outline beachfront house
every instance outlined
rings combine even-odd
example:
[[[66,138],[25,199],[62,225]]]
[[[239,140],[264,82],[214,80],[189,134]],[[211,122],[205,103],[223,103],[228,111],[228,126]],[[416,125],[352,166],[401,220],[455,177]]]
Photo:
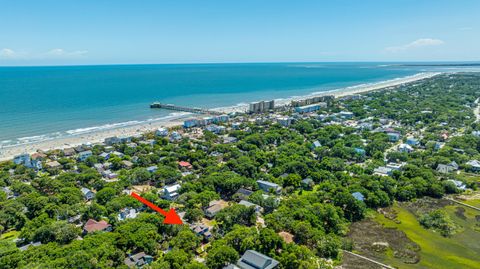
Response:
[[[183,124],[183,127],[186,128],[190,128],[194,127],[198,125],[198,120],[196,119],[186,119]]]
[[[160,128],[155,131],[155,135],[161,137],[167,137],[169,133],[168,130],[168,129],[161,127],[163,128]]]
[[[14,157],[13,162],[17,165],[23,165],[29,168],[32,168],[32,164],[31,159],[29,154],[22,154]]]
[[[178,141],[182,139],[182,136],[177,132],[172,132],[170,136],[170,140],[171,142]]]
[[[109,145],[107,146],[111,146],[117,144],[121,142],[121,139],[117,137],[109,137],[104,139],[104,144]]]

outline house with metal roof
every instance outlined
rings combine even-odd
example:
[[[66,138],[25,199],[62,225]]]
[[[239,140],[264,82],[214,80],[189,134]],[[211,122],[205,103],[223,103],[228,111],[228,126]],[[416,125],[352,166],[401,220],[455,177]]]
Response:
[[[278,261],[272,258],[253,250],[247,250],[243,255],[238,261],[236,265],[241,269],[271,269],[275,268],[279,265]]]

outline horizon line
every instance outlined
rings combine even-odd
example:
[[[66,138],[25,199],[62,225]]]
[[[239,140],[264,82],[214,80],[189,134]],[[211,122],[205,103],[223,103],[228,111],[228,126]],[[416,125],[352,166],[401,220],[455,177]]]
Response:
[[[436,63],[438,64],[443,63],[456,64],[454,63],[463,64],[467,63],[476,64],[480,64],[480,60],[467,60],[469,61],[461,60],[445,60],[422,61],[418,60],[412,61],[359,61],[342,60],[338,61],[273,61],[269,61],[261,62],[263,61],[241,62],[182,62],[174,63],[176,62],[166,63],[103,63],[97,64],[93,63],[79,64],[58,64],[36,65],[1,65],[0,63],[0,68],[11,67],[69,67],[92,66],[113,66],[154,65],[210,65],[233,64],[287,64],[310,63],[324,63],[322,64],[331,63],[389,63],[393,64],[418,63]]]

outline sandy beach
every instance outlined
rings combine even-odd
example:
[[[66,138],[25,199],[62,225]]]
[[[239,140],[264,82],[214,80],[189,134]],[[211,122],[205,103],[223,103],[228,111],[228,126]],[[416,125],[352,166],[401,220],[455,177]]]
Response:
[[[96,143],[103,142],[105,138],[115,136],[132,136],[155,130],[161,127],[170,127],[182,125],[184,119],[192,117],[192,114],[184,114],[161,120],[155,121],[124,127],[81,134],[49,140],[18,145],[6,146],[0,149],[0,161],[8,160],[15,156],[23,153],[27,153],[31,154],[40,149],[45,151],[55,149],[62,149],[88,143]],[[300,97],[295,97],[276,100],[276,106],[280,106],[288,104],[293,100],[318,96],[330,95],[334,95],[336,98],[355,94],[359,94],[414,82],[432,77],[441,74],[438,72],[427,72],[410,76],[369,84],[365,84],[334,90],[314,93]],[[214,109],[225,113],[238,112],[245,112],[249,105],[238,105],[236,106],[218,108]]]

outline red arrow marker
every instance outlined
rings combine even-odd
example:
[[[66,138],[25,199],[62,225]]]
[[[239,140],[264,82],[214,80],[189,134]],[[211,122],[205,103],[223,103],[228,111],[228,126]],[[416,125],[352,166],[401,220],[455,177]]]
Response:
[[[131,196],[152,209],[165,216],[164,222],[162,223],[167,224],[183,224],[182,220],[181,219],[173,208],[168,211],[168,212],[162,209],[145,199],[140,196],[134,192],[133,193],[132,191]]]

